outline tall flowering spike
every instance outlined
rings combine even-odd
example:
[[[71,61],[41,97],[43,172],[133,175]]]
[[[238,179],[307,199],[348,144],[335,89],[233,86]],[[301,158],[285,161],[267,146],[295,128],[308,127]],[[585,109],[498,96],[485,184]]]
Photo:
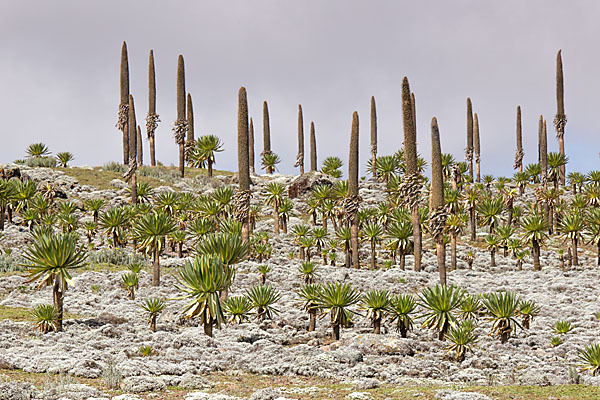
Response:
[[[417,134],[417,121],[416,106],[416,102],[414,92],[411,92],[411,96],[412,114],[413,126],[415,138],[416,138]]]
[[[186,118],[186,101],[185,78],[185,72],[184,59],[182,55],[179,55],[178,59],[177,78],[176,98],[177,100],[177,119],[174,124],[174,134],[176,142],[179,147],[179,168],[180,176],[184,178],[185,148],[185,142],[188,125]]]
[[[470,176],[473,178],[473,134],[473,115],[471,99],[467,97],[467,139],[466,158],[468,163]]]
[[[432,173],[431,186],[430,209],[430,231],[436,243],[436,251],[441,285],[446,285],[445,249],[443,233],[446,220],[446,209],[444,203],[444,184],[443,179],[441,147],[437,120],[434,116],[431,123],[432,162],[431,163]]]
[[[247,243],[249,239],[249,227],[250,189],[249,150],[248,142],[249,138],[249,131],[247,97],[246,88],[240,87],[238,95],[238,172],[239,184],[234,203],[234,212],[236,219],[242,223],[242,240]]]
[[[251,173],[255,173],[255,159],[254,138],[254,128],[253,119],[251,118],[250,117],[249,128],[248,144],[249,150],[249,165],[250,171]]]
[[[136,157],[137,141],[137,126],[135,114],[135,109],[133,96],[130,93],[128,102],[129,104],[128,127],[128,146],[131,151],[129,153],[129,167],[127,172],[125,173],[124,178],[130,182],[131,188],[131,200],[132,204],[137,204],[137,179],[136,175],[137,163]]]
[[[264,101],[263,104],[263,154],[270,154],[271,151],[270,122],[268,106],[267,101]],[[272,174],[274,170],[270,167],[266,167],[266,174]]]
[[[476,182],[480,183],[480,155],[481,157],[480,148],[480,137],[478,117],[477,113],[474,113],[474,129],[473,133],[474,145],[475,165],[476,173]]]
[[[359,124],[358,113],[355,111],[352,118],[352,125],[350,141],[349,161],[348,180],[348,192],[350,196],[358,196],[358,146],[359,128]]]
[[[149,103],[148,114],[146,118],[146,127],[147,137],[149,141],[150,153],[150,160],[151,166],[156,166],[155,149],[155,132],[160,120],[158,115],[156,112],[156,92],[155,69],[153,50],[150,50],[149,56],[148,73],[148,105]]]
[[[122,131],[123,139],[123,164],[127,165],[129,161],[129,130],[128,126],[129,110],[129,78],[128,55],[126,42],[123,42],[121,53],[120,72],[120,102],[116,127]]]
[[[548,168],[547,155],[548,151],[547,148],[548,144],[547,139],[547,124],[545,119],[543,122],[543,129],[542,140],[543,140],[541,148],[542,148],[542,160],[541,164],[542,172],[542,179],[545,190],[547,186],[547,174]]]
[[[413,114],[414,111],[411,97],[409,84],[407,78],[405,77],[402,84],[403,117],[404,127],[404,154],[406,166],[406,174],[414,174],[418,173],[417,166],[417,159],[416,138]]]
[[[138,166],[142,166],[143,164],[143,144],[142,140],[141,129],[139,125],[137,125],[137,137],[136,141],[137,145],[137,162]]]
[[[538,134],[538,160],[540,165],[541,173],[540,179],[545,190],[547,183],[547,139],[546,122],[541,114],[539,119]]]
[[[556,69],[556,85],[557,107],[557,115],[563,115],[563,117],[565,113],[564,106],[564,92],[563,71],[561,51],[560,49],[557,54]]]
[[[374,179],[376,176],[376,172],[377,148],[377,121],[376,104],[374,96],[372,96],[371,99],[370,120],[371,126],[370,125],[371,131],[371,137],[370,135],[371,143],[371,154],[372,172]]]
[[[359,243],[358,220],[359,200],[358,177],[359,153],[358,147],[359,139],[359,121],[358,114],[355,110],[352,117],[352,127],[351,131],[349,155],[348,176],[348,198],[346,199],[345,210],[348,219],[350,223],[351,235],[352,257],[352,263],[355,268],[359,268]]]
[[[194,135],[194,117],[192,99],[190,92],[187,95],[187,105],[186,109],[187,119],[187,132],[185,146],[185,157],[187,161],[190,152],[194,145],[195,136]]]
[[[121,55],[120,74],[120,99],[122,104],[129,104],[129,79],[128,56],[128,51],[126,42],[124,41],[122,45]]]
[[[556,128],[556,134],[559,144],[559,152],[561,155],[565,155],[564,137],[564,131],[567,120],[564,108],[564,90],[563,71],[561,51],[560,49],[557,54],[556,69],[556,85],[557,107],[557,113],[554,120],[555,130]],[[565,185],[566,166],[564,165],[560,167],[560,181],[561,185]]]
[[[550,207],[548,202],[543,200],[543,194],[547,189],[547,173],[548,169],[547,158],[547,127],[546,120],[543,120],[543,116],[540,116],[540,156],[541,178],[541,185],[543,192],[540,193],[539,188],[536,192],[536,197],[538,201],[542,200],[544,205],[544,216],[546,221],[550,221],[549,216]]]
[[[414,116],[415,114],[415,106],[414,95],[411,94],[408,78],[404,76],[402,84],[403,123],[404,129],[404,155],[406,167],[406,172],[403,178],[402,189],[404,196],[410,205],[412,218],[414,249],[414,269],[418,272],[421,268],[421,259],[422,239],[421,226],[419,220],[418,206],[421,183],[418,167],[417,151],[416,128]]]
[[[263,101],[263,151],[266,153],[271,151],[270,128],[270,121],[268,105],[267,101]]]
[[[313,171],[317,171],[317,147],[316,138],[315,127],[314,122],[311,121],[310,130],[310,170]]]
[[[521,107],[517,105],[517,110],[516,133],[516,151],[515,158],[514,169],[518,169],[518,173],[523,171],[523,159],[524,155],[522,143],[522,134],[521,111]]]
[[[303,117],[302,106],[298,104],[298,122],[297,120],[298,128],[298,152],[296,161],[294,166],[300,168],[300,175],[304,174],[304,130]]]

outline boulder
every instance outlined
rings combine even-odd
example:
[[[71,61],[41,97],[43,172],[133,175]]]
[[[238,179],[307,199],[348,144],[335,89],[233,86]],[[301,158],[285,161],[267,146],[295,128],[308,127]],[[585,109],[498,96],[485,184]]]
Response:
[[[179,386],[185,389],[192,390],[203,390],[213,388],[214,384],[208,381],[203,377],[198,375],[194,375],[190,373],[187,373],[182,376],[180,381]]]
[[[126,189],[129,187],[127,183],[120,179],[114,179],[110,181],[110,186],[115,187],[119,189]]]
[[[153,376],[132,376],[124,379],[122,383],[121,382],[121,387],[124,392],[137,393],[149,392],[156,391],[161,391],[165,390],[166,386],[164,382],[161,378]]]
[[[355,380],[352,382],[355,389],[360,390],[365,390],[374,389],[380,387],[381,383],[377,379],[373,378],[362,378]]]
[[[311,171],[295,178],[290,184],[288,188],[288,194],[291,199],[295,199],[304,195],[311,190],[317,185],[327,185],[332,186],[337,180],[331,176],[317,172]]]
[[[12,178],[20,178],[21,174],[19,166],[15,164],[6,164],[0,166],[0,178],[6,180],[8,180]]]

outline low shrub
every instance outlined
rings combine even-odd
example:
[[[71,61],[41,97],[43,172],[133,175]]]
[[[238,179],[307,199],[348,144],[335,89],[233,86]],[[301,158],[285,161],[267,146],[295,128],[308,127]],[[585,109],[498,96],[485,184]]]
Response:
[[[136,264],[147,265],[147,259],[143,255],[135,253],[131,254],[127,253],[124,249],[103,249],[89,252],[88,261],[93,264],[102,264],[102,263],[127,266]]]
[[[111,161],[111,162],[104,164],[102,168],[103,170],[108,171],[120,173],[122,173],[126,172],[126,168],[124,165],[120,164],[117,162]]]
[[[46,156],[42,157],[35,157],[25,160],[24,164],[29,167],[33,168],[38,167],[44,167],[51,168],[56,167],[57,163],[57,161],[55,157],[49,156]]]

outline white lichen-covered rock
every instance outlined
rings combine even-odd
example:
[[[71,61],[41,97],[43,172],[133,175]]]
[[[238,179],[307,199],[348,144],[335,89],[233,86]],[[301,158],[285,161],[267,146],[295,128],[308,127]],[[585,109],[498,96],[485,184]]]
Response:
[[[78,185],[77,179],[61,171],[48,168],[30,168],[22,165],[20,168],[22,178],[26,178],[38,183],[38,185],[44,186],[49,184],[55,188],[67,193],[73,189]]]
[[[110,181],[110,186],[120,189],[126,189],[128,188],[128,184],[122,180],[120,179],[114,179]]]
[[[352,392],[345,397],[346,399],[357,400],[367,400],[372,398],[372,396],[367,392]]]
[[[361,378],[355,380],[350,383],[352,383],[354,388],[358,390],[365,390],[374,389],[380,387],[381,383],[379,380],[372,378]]]
[[[8,377],[0,376],[0,399],[7,400],[26,400],[38,397],[38,391],[35,386],[31,383],[22,382],[16,381],[9,381]],[[8,381],[3,382],[4,378]]]
[[[121,389],[126,392],[137,393],[149,392],[156,391],[161,391],[165,389],[166,385],[163,379],[155,376],[131,376],[126,378],[125,378],[121,384]]]
[[[213,393],[199,392],[186,393],[185,400],[243,400],[239,397],[235,397],[217,393],[215,394]]]
[[[116,396],[115,396],[110,399],[112,400],[138,400],[142,399],[137,395],[133,394],[124,394]]]
[[[441,400],[491,400],[490,397],[480,393],[472,392],[465,392],[450,390],[444,390],[437,392],[435,398]]]
[[[178,386],[188,390],[202,390],[209,389],[215,386],[215,385],[207,380],[201,376],[195,375],[191,373],[187,373],[182,376],[177,385]]]
[[[255,392],[250,396],[249,400],[289,400],[288,398],[284,397],[282,392],[276,388],[265,388],[259,390]]]
[[[38,395],[40,399],[53,399],[76,400],[87,400],[93,398],[99,398],[108,399],[108,396],[97,389],[88,385],[71,383],[72,384],[60,384],[60,383]]]

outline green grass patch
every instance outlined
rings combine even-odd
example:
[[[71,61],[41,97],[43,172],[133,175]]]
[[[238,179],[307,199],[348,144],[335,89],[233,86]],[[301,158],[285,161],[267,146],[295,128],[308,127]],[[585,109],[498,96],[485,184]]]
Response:
[[[0,305],[0,320],[8,319],[17,322],[21,322],[25,321],[29,322],[33,322],[34,320],[30,313],[31,313],[32,309],[23,307],[12,307]],[[64,313],[63,318],[64,320],[73,319],[78,319],[85,318],[85,316],[74,314]]]
[[[122,172],[106,170],[100,167],[95,167],[91,169],[73,167],[71,168],[54,168],[55,170],[63,172],[67,175],[74,177],[82,185],[88,185],[93,186],[101,190],[110,189],[116,189],[109,184],[114,179],[122,179]],[[143,166],[138,171],[138,182],[149,184],[153,188],[164,186],[171,186],[179,180],[177,167],[164,167],[166,166],[153,167]],[[188,178],[194,178],[207,175],[207,171],[203,169],[191,168],[185,168],[185,176]],[[214,170],[214,176],[220,175],[229,176],[234,174],[228,171]]]
[[[55,170],[64,172],[65,174],[73,177],[82,185],[88,185],[93,186],[101,190],[112,189],[116,189],[109,183],[114,179],[122,179],[122,174],[117,172],[103,170],[98,167],[93,169],[71,168],[55,168]],[[153,188],[165,185],[165,182],[155,178],[144,177],[140,177],[138,181],[149,184]]]

